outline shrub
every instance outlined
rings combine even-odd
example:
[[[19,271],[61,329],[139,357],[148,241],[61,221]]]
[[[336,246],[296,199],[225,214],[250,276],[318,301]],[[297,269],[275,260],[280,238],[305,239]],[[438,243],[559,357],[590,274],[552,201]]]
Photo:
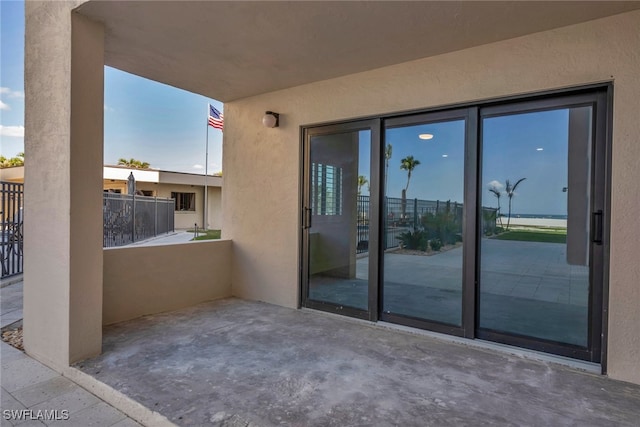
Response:
[[[426,251],[428,244],[427,233],[423,230],[415,230],[411,231],[407,231],[400,234],[397,238],[405,249],[417,250]]]
[[[462,232],[461,213],[461,207],[457,205],[452,206],[450,202],[446,202],[444,208],[433,213],[429,212],[424,214],[421,219],[422,224],[426,231],[428,239],[439,239],[442,244],[454,244],[462,239],[460,237]]]
[[[441,240],[436,238],[437,239],[432,239],[430,242],[430,246],[433,251],[440,251],[443,245]]]

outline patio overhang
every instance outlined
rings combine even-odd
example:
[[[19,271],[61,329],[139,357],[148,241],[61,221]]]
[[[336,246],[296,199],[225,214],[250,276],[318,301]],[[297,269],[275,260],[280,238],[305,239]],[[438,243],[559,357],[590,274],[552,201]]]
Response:
[[[640,2],[610,1],[576,2],[571,1],[549,2],[447,2],[332,2],[330,6],[321,1],[299,2],[220,1],[210,2],[126,2],[89,1],[77,7],[77,12],[105,25],[105,64],[127,72],[227,102],[260,94],[468,48],[587,21],[640,8]]]

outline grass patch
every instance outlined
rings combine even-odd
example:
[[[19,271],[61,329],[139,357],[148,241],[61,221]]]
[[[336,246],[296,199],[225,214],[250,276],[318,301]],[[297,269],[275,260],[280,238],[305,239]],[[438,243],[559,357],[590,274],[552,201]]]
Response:
[[[198,232],[198,237],[197,237],[191,240],[211,240],[220,239],[221,237],[221,230],[207,230],[205,235],[204,230],[199,229]],[[194,232],[193,228],[192,230],[187,230],[190,232]]]
[[[566,243],[566,229],[552,229],[544,231],[538,230],[512,230],[499,234],[493,238],[500,240],[519,241],[541,242],[548,243]]]

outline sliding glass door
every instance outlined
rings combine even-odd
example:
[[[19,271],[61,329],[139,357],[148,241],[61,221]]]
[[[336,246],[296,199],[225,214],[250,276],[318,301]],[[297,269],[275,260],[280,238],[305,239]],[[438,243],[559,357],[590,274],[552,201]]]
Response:
[[[604,169],[601,146],[603,142],[596,137],[601,125],[597,123],[596,111],[597,97],[580,96],[481,109],[482,174],[480,190],[482,231],[479,270],[478,337],[590,360],[599,360],[600,327],[602,306],[601,295],[601,279],[602,259],[596,254],[601,253],[604,204],[600,175],[594,172]]]
[[[604,337],[603,314],[606,308],[606,255],[608,248],[607,102],[608,86],[568,93],[534,96],[521,100],[492,101],[438,111],[400,115],[304,129],[301,222],[302,228],[301,305],[375,321],[380,320],[475,339],[482,339],[594,362],[602,361]]]
[[[368,319],[376,312],[377,263],[370,263],[370,251],[377,249],[377,216],[370,201],[371,193],[377,190],[377,164],[372,168],[372,150],[374,138],[378,141],[377,121],[364,121],[350,124],[315,128],[308,130],[305,139],[305,160],[303,225],[305,254],[304,273],[303,305],[330,311],[341,312]]]
[[[465,212],[464,197],[466,124],[467,110],[456,110],[451,112],[430,114],[385,120],[384,166],[385,170],[383,225],[384,254],[383,260],[382,308],[381,319],[414,326],[461,334],[463,304],[463,247],[466,243],[463,236]]]

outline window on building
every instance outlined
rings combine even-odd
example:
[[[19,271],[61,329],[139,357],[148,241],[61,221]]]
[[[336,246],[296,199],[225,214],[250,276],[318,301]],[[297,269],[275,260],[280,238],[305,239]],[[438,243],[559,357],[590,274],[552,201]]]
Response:
[[[152,190],[141,190],[144,196],[146,196],[153,197],[154,195],[154,191]]]
[[[312,211],[313,215],[342,215],[342,168],[334,166],[317,163],[312,163]]]
[[[195,211],[195,193],[188,193],[172,192],[171,196],[175,201],[175,211]]]

